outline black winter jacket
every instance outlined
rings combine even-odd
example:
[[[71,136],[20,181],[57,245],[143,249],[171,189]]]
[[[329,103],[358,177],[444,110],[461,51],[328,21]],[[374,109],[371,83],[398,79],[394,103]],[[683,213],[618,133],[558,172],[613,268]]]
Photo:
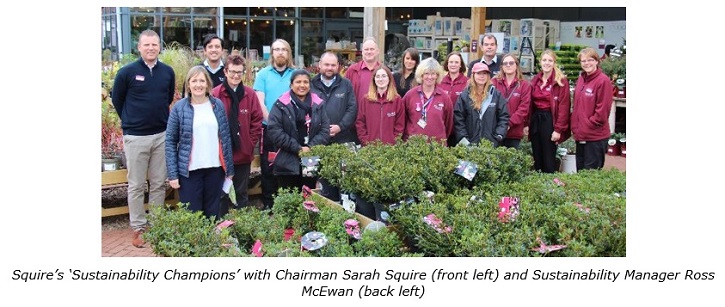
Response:
[[[311,91],[316,94],[324,100],[323,105],[331,125],[339,125],[341,130],[338,134],[331,138],[330,143],[341,143],[352,142],[359,144],[355,123],[357,116],[358,109],[353,87],[351,82],[338,74],[329,88],[325,86],[321,79],[321,74],[317,74],[311,81]]]
[[[465,136],[471,144],[478,144],[482,139],[490,140],[494,145],[494,147],[498,146],[498,140],[496,140],[495,135],[500,135],[505,138],[510,117],[507,106],[507,101],[495,87],[491,85],[490,89],[492,93],[492,100],[484,114],[482,119],[479,119],[479,112],[473,109],[470,94],[470,87],[466,87],[459,97],[455,105],[454,112],[454,128],[456,136],[456,142],[459,142]]]
[[[304,144],[300,144],[298,140],[299,134],[295,118],[296,118],[295,106],[292,104],[291,91],[287,91],[279,97],[273,106],[269,114],[267,130],[265,131],[274,145],[278,150],[276,157],[273,164],[273,175],[301,175],[301,164],[299,152]],[[308,135],[309,139],[307,146],[326,145],[330,142],[329,129],[330,122],[323,108],[323,101],[320,97],[310,92],[312,104],[311,121]]]

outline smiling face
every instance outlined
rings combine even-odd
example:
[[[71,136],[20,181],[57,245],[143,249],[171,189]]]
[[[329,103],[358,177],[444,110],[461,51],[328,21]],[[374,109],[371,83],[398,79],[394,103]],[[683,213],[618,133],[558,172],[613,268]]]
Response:
[[[544,53],[541,58],[540,63],[541,68],[542,72],[547,73],[551,73],[553,69],[555,64],[555,60],[554,59],[551,55]]]
[[[459,56],[455,55],[449,57],[447,63],[447,68],[449,72],[450,73],[454,75],[458,73],[459,73],[461,66],[461,59]]]
[[[373,63],[377,61],[377,57],[379,53],[377,44],[374,41],[370,40],[366,40],[363,44],[363,51],[362,49],[363,60],[368,63]]]
[[[423,73],[422,78],[422,85],[426,87],[434,87],[437,83],[437,81],[439,77],[438,73],[432,71],[428,71]]]
[[[244,65],[236,65],[228,63],[224,71],[227,83],[233,88],[236,88],[242,82],[242,78],[244,71]]]
[[[407,71],[413,71],[415,68],[417,64],[417,60],[413,59],[410,53],[405,53],[404,59],[403,62],[405,67]]]
[[[299,97],[301,98],[306,96],[309,92],[310,87],[309,86],[310,80],[309,75],[301,74],[302,75],[297,75],[291,83],[291,88],[294,94]]]
[[[139,38],[137,49],[138,49],[139,53],[145,62],[150,63],[154,62],[157,60],[160,50],[160,38],[155,35],[148,35],[142,33]]]
[[[375,72],[374,81],[375,79],[375,84],[376,86],[379,91],[388,89],[387,88],[390,83],[390,77],[387,72],[383,69],[379,69]]]
[[[489,79],[490,75],[488,72],[484,71],[480,71],[480,72],[473,73],[473,76],[476,83],[480,85],[484,85]]]
[[[217,62],[221,59],[223,50],[222,47],[222,41],[218,38],[213,38],[208,44],[204,46],[204,56],[211,62]]]
[[[323,55],[319,62],[319,70],[322,75],[328,80],[333,78],[338,72],[338,61],[337,57],[333,55],[328,53],[328,54]]]
[[[207,95],[208,89],[209,84],[207,83],[207,79],[204,73],[199,72],[192,75],[188,82],[187,86],[191,93],[192,97],[202,97]]]

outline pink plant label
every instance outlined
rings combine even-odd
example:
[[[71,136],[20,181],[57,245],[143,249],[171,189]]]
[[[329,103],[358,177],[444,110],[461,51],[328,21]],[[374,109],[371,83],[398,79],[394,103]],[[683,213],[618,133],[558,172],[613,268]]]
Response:
[[[538,236],[536,239],[539,243],[541,245],[531,250],[538,252],[542,254],[547,254],[547,253],[563,249],[567,247],[566,245],[546,245]]]
[[[441,219],[439,218],[434,214],[430,214],[424,217],[423,216],[423,221],[439,233],[450,233],[453,229],[449,226],[444,225]]]
[[[313,212],[317,212],[316,213],[320,211],[318,207],[316,206],[314,201],[304,201],[303,204],[304,208],[309,211]]]
[[[519,214],[519,199],[516,197],[503,197],[499,204],[499,210],[498,217],[499,221],[505,223],[514,221]]]
[[[353,219],[349,219],[344,222],[344,226],[346,230],[346,233],[352,237],[357,240],[361,239],[361,234],[359,225],[359,221]]]
[[[262,250],[263,246],[261,240],[256,240],[252,248],[252,254],[256,256],[257,257],[261,257],[263,256],[263,252]]]

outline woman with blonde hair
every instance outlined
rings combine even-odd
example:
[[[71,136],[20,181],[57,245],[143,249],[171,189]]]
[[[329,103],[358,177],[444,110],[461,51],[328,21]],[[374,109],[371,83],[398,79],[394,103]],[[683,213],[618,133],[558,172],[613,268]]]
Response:
[[[518,58],[514,55],[510,53],[502,56],[501,69],[492,81],[497,90],[502,93],[503,97],[507,100],[507,105],[510,116],[508,130],[504,139],[501,145],[510,148],[518,148],[523,137],[523,133],[524,127],[528,126],[531,96],[531,86],[529,82],[524,79],[519,63]]]
[[[453,105],[447,92],[442,89],[438,86],[444,76],[444,72],[440,64],[433,58],[427,58],[418,65],[415,75],[419,85],[409,90],[403,98],[406,111],[406,120],[405,131],[403,137],[406,141],[410,135],[424,135],[445,145],[449,134],[453,132]]]
[[[416,69],[420,62],[419,54],[417,49],[411,47],[405,50],[402,56],[403,66],[402,64],[400,70],[393,74],[393,78],[397,93],[401,96],[405,95],[409,89],[418,85],[415,76]]]
[[[555,153],[558,145],[570,137],[570,94],[569,83],[566,77],[556,64],[556,55],[551,49],[546,49],[542,54],[540,62],[541,71],[533,77],[530,83],[532,88],[531,113],[530,121],[528,129],[524,128],[524,134],[528,134],[531,142],[535,170],[547,173],[552,173],[556,171],[555,164]]]
[[[188,209],[192,211],[202,211],[206,217],[220,218],[220,204],[225,177],[231,180],[234,174],[234,167],[232,155],[232,143],[225,109],[222,101],[212,96],[211,92],[213,83],[205,67],[198,65],[190,69],[184,82],[187,96],[175,103],[171,110],[167,124],[165,149],[168,178],[171,187],[179,190],[179,198],[181,203],[189,203]]]
[[[396,142],[396,138],[402,136],[405,126],[405,108],[401,97],[398,95],[391,71],[387,67],[383,65],[374,72],[367,95],[362,98],[358,103],[358,110],[356,124],[357,133],[363,147],[364,146],[374,141],[378,140],[386,144],[394,145]]]
[[[477,144],[484,140],[488,140],[492,142],[494,147],[498,146],[503,140],[506,135],[506,131],[508,127],[509,115],[506,101],[492,83],[490,77],[491,73],[487,65],[483,63],[476,63],[472,68],[472,75],[466,87],[457,100],[454,111],[456,140],[460,144]]]
[[[607,150],[607,143],[610,133],[609,117],[613,100],[613,90],[611,81],[607,75],[602,72],[599,66],[600,61],[598,53],[592,48],[584,48],[578,55],[582,70],[576,83],[573,111],[571,115],[571,127],[576,143],[576,162],[578,170],[587,169],[600,169],[604,166],[605,154]]]

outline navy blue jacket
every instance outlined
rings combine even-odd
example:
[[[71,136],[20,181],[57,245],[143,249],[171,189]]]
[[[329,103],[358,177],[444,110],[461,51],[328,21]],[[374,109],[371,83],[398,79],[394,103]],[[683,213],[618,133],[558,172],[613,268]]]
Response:
[[[134,135],[138,136],[151,135],[163,132],[166,128],[169,115],[169,105],[173,102],[175,91],[175,75],[172,67],[158,61],[152,70],[148,68],[143,59],[125,65],[119,70],[115,78],[112,93],[112,102],[120,118],[124,135]]]
[[[190,98],[186,97],[176,102],[171,110],[166,131],[165,151],[168,179],[173,180],[177,179],[181,176],[188,177],[189,173],[190,158],[193,145],[193,124],[194,110],[190,102]],[[234,175],[231,140],[226,113],[222,101],[214,97],[209,97],[219,127],[220,153],[220,161],[227,177]]]
[[[273,164],[273,175],[301,175],[301,164],[299,153],[302,147],[298,140],[298,129],[295,121],[296,115],[295,107],[291,102],[291,95],[289,90],[279,97],[273,106],[269,114],[267,130],[265,131],[268,135],[275,147],[279,149]],[[311,92],[312,111],[311,112],[311,121],[308,135],[309,139],[308,146],[322,145],[326,145],[330,142],[329,128],[330,122],[323,108],[323,100],[318,96]]]
[[[340,143],[353,142],[359,145],[359,140],[357,134],[355,125],[358,109],[353,87],[351,82],[338,74],[329,88],[325,86],[321,79],[321,74],[317,74],[311,81],[311,91],[325,100],[323,105],[331,125],[339,125],[341,130],[338,134],[331,138],[330,143]]]

